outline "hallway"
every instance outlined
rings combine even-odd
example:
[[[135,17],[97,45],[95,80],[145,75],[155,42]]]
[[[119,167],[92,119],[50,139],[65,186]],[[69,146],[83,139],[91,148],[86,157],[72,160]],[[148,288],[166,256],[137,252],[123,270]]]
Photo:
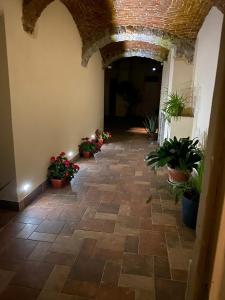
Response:
[[[182,226],[180,219],[180,205],[175,205],[168,190],[165,176],[162,171],[158,176],[145,166],[144,157],[152,146],[140,129],[132,132],[122,133],[118,132],[113,135],[112,143],[104,145],[101,152],[96,155],[95,160],[80,160],[78,165],[82,168],[71,185],[57,191],[49,189],[22,212],[17,214],[0,232],[0,300],[24,299],[53,300],[86,300],[90,299],[103,300],[183,300],[186,286],[188,262],[191,257],[194,238],[194,232]],[[152,200],[150,204],[145,203],[151,194]]]

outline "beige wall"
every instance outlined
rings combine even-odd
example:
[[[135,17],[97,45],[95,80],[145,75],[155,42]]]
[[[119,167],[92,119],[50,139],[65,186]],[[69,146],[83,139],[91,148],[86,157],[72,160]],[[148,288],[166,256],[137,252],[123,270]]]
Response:
[[[3,9],[5,18],[8,55],[12,116],[18,196],[21,200],[26,194],[20,189],[26,181],[31,184],[30,192],[45,180],[49,157],[57,154],[62,150],[66,152],[71,151],[77,152],[77,147],[82,137],[89,136],[99,127],[103,127],[103,94],[104,86],[103,73],[99,52],[92,57],[87,68],[81,67],[81,41],[78,31],[70,14],[63,4],[57,0],[48,6],[39,19],[33,37],[23,31],[21,19],[22,13],[22,0],[0,0],[0,5]]]
[[[193,137],[199,137],[202,143],[205,144],[205,139],[207,135],[209,124],[215,81],[218,59],[221,35],[223,19],[223,15],[218,9],[213,7],[206,18],[204,23],[198,35],[195,54],[194,81],[194,93],[195,109],[194,116]]]
[[[0,15],[0,164],[1,168],[0,177],[0,200],[17,200],[16,189],[16,181],[15,166],[14,155],[13,138],[12,131],[11,108],[10,97],[9,80],[7,60],[6,38],[5,35],[5,28],[3,15]]]

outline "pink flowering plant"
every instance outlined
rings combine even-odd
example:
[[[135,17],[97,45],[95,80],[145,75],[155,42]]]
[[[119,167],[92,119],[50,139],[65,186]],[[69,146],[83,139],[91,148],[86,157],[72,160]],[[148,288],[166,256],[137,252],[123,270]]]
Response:
[[[89,153],[94,154],[100,151],[101,150],[97,142],[96,141],[96,140],[89,139],[87,136],[86,138],[82,138],[82,142],[79,146],[79,149],[80,153],[85,152],[91,152]]]
[[[112,137],[111,133],[107,131],[103,131],[102,134],[103,140],[107,140],[111,138]]]
[[[57,157],[51,157],[50,162],[50,164],[48,168],[48,178],[49,180],[53,179],[57,179],[64,180],[69,182],[73,179],[75,174],[79,171],[80,167],[76,164],[72,162],[69,161],[65,154],[65,152],[61,152]]]
[[[104,139],[102,140],[107,140],[112,137],[111,133],[107,131],[103,130],[105,131],[102,131],[98,129],[95,131],[95,133],[96,139],[99,140]]]

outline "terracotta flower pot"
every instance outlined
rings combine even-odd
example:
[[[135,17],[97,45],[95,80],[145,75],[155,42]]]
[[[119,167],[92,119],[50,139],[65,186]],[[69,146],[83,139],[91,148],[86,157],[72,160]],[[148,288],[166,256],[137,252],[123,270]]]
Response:
[[[190,173],[183,171],[175,169],[173,169],[169,167],[168,166],[168,171],[169,181],[172,183],[182,183],[188,181],[190,176]]]
[[[90,152],[87,152],[83,151],[82,153],[84,158],[90,158],[94,155]]]
[[[53,188],[58,188],[59,189],[63,187],[65,183],[65,180],[61,179],[51,179],[51,184]]]
[[[104,139],[98,139],[98,143],[101,145],[103,145],[104,141]]]

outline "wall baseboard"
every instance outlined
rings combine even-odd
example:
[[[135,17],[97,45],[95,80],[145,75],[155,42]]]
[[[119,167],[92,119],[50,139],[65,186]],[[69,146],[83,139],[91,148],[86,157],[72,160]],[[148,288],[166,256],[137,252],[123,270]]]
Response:
[[[21,211],[24,209],[34,201],[36,200],[38,196],[44,192],[47,188],[49,184],[47,180],[42,183],[28,195],[23,199],[19,202],[13,201],[0,200],[0,208],[5,209],[17,211]],[[77,162],[80,157],[79,153],[71,160],[73,162]]]
[[[0,208],[12,210],[16,211],[20,211],[22,210],[30,204],[42,193],[46,190],[48,183],[47,181],[46,181],[42,183],[28,195],[25,198],[18,202],[14,201],[12,201],[0,200]]]

